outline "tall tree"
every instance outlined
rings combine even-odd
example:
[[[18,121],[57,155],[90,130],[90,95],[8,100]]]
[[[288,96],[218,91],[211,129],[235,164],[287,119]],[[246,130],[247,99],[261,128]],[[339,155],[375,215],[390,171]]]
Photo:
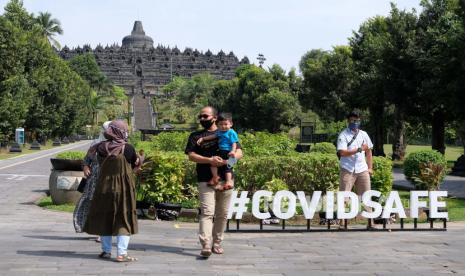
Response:
[[[454,116],[453,108],[455,96],[464,90],[457,84],[463,82],[463,60],[464,28],[459,1],[455,0],[423,0],[421,3],[423,9],[419,17],[419,24],[417,42],[419,46],[417,63],[421,71],[421,95],[423,100],[421,104],[424,110],[430,115],[432,128],[432,148],[444,154],[445,152],[445,130],[446,122],[452,120]]]
[[[226,81],[218,81],[213,88],[209,102],[223,111],[233,112],[234,124],[239,128],[243,129],[266,130],[272,132],[278,132],[284,127],[296,124],[300,111],[300,106],[298,103],[297,98],[290,89],[287,81],[282,80],[282,76],[287,78],[285,72],[281,70],[280,77],[276,80],[274,78],[275,74],[253,65],[244,65],[238,68],[235,79]],[[278,67],[274,66],[277,71],[280,71]]]
[[[418,113],[419,107],[417,103],[418,99],[419,71],[416,65],[416,32],[418,19],[415,11],[409,12],[400,10],[393,4],[391,4],[391,11],[389,15],[386,19],[388,37],[383,55],[384,65],[382,72],[385,76],[386,100],[394,106],[394,121],[393,125],[392,160],[403,160],[405,155],[406,143],[406,125],[407,117],[413,114],[415,117]]]
[[[373,133],[374,147],[373,151],[374,155],[385,156],[384,150],[383,146],[385,142],[385,123],[386,95],[386,82],[389,81],[384,73],[385,64],[384,55],[386,45],[388,45],[389,35],[387,31],[387,23],[385,17],[378,16],[369,19],[363,23],[350,39],[350,44],[353,50],[354,67],[356,72],[357,79],[354,96],[361,105],[369,110],[370,116],[370,122],[374,131]]]
[[[318,113],[323,120],[328,121],[339,121],[345,118],[345,116],[352,107],[357,105],[352,97],[354,81],[354,64],[352,58],[352,49],[348,46],[335,46],[332,51],[324,53],[318,51],[313,55],[307,55],[307,59],[304,63],[303,59],[300,64],[306,64],[303,67],[304,83],[305,89],[300,98],[303,106],[309,108]]]

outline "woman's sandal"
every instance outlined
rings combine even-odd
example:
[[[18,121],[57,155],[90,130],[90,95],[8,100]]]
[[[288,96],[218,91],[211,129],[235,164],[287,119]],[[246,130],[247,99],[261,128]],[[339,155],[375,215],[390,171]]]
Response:
[[[139,259],[129,256],[127,255],[128,254],[119,256],[114,260],[117,262],[133,262],[138,260]]]
[[[218,254],[222,254],[224,253],[224,249],[222,248],[220,244],[215,244],[214,246],[213,244],[212,251],[213,253]]]
[[[111,259],[111,253],[103,252],[101,252],[98,256],[99,258],[106,259]]]

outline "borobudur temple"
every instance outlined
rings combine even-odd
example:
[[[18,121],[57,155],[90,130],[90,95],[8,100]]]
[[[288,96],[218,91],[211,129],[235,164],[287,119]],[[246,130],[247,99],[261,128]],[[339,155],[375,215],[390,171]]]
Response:
[[[155,48],[153,39],[145,34],[141,21],[135,21],[131,34],[123,38],[121,47],[116,44],[104,47],[99,44],[94,50],[88,45],[71,49],[65,46],[58,52],[63,59],[69,59],[76,55],[88,53],[93,54],[101,70],[114,84],[124,88],[130,100],[131,106],[131,121],[133,129],[145,129],[156,128],[156,120],[150,98],[158,95],[161,88],[172,80],[176,76],[189,77],[201,73],[208,73],[219,79],[230,79],[234,77],[236,68],[242,64],[249,64],[247,56],[240,60],[232,52],[225,54],[222,50],[215,55],[209,50],[202,52],[188,48],[181,52],[177,47],[172,48],[159,45]]]

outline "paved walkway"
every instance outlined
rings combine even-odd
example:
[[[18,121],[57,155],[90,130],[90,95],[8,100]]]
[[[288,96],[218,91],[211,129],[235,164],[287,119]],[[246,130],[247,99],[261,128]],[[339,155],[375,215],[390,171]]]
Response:
[[[460,198],[465,199],[465,177],[447,175],[444,181],[441,185],[439,190],[444,190],[448,191],[448,196]],[[394,188],[408,189],[409,190],[414,189],[414,185],[413,185],[408,181],[406,179],[402,169],[395,168],[393,173],[394,179]]]
[[[100,247],[87,235],[74,233],[71,214],[46,210],[32,204],[48,187],[48,176],[50,169],[49,156],[41,157],[39,153],[36,160],[16,165],[9,160],[0,162],[0,275],[48,275],[53,274],[84,275],[135,274],[160,275],[343,275],[410,275],[465,274],[465,223],[450,223],[448,232],[376,232],[275,234],[251,234],[237,233],[226,234],[224,245],[226,251],[224,255],[215,255],[206,260],[198,259],[199,247],[196,235],[197,225],[190,223],[180,223],[140,220],[140,233],[131,239],[130,252],[139,258],[137,263],[123,264],[96,259]],[[89,144],[80,144],[78,148],[86,148]],[[17,158],[17,162],[27,161]]]

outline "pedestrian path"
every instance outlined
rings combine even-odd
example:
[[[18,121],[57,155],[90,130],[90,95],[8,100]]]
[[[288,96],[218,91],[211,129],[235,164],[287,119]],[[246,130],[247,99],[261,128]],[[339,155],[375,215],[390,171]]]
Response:
[[[465,177],[446,175],[444,182],[440,185],[440,190],[448,191],[448,196],[453,197],[465,199]],[[414,185],[407,180],[406,179],[402,169],[395,168],[393,172],[394,182],[394,188],[410,190],[414,189]]]
[[[98,259],[99,245],[88,235],[75,233],[72,224],[72,214],[46,210],[31,204],[43,195],[48,187],[48,175],[50,171],[50,163],[47,156],[0,170],[0,275],[218,275],[412,275],[465,274],[465,223],[449,223],[448,232],[390,232],[282,233],[226,233],[224,243],[225,255],[212,255],[208,260],[198,258],[200,247],[197,238],[197,224],[146,220],[140,220],[140,233],[132,237],[129,249],[131,254],[139,258],[139,262],[122,264]],[[84,144],[75,149],[85,150],[89,144]]]

